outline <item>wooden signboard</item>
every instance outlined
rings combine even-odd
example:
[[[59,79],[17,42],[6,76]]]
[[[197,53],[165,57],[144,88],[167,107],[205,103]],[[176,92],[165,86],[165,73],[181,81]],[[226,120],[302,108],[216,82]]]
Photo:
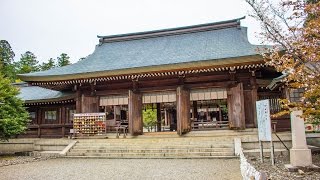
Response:
[[[259,140],[262,141],[270,141],[272,140],[271,133],[271,126],[270,109],[269,100],[267,99],[265,100],[261,100],[256,102],[257,117],[258,127],[258,132]]]
[[[256,102],[256,106],[258,127],[258,132],[260,148],[260,152],[261,162],[263,162],[263,141],[267,141],[270,142],[271,156],[271,162],[273,166],[274,164],[274,147],[272,139],[271,119],[270,116],[270,104],[269,99],[265,99],[267,100],[261,100]]]
[[[75,115],[74,113],[73,127],[75,135],[101,135],[106,133],[106,117],[105,113],[76,113]]]

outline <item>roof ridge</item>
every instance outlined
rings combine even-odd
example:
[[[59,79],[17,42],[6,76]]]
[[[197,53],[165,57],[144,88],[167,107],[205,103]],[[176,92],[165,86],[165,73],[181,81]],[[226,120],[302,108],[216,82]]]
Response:
[[[106,43],[124,41],[141,39],[157,37],[174,35],[190,33],[197,32],[228,28],[235,27],[239,27],[240,25],[240,20],[244,19],[245,17],[244,15],[243,17],[230,20],[216,22],[210,23],[200,24],[188,26],[179,27],[171,28],[156,30],[140,32],[113,35],[103,36],[96,36],[101,39],[99,39],[100,45],[104,43]]]

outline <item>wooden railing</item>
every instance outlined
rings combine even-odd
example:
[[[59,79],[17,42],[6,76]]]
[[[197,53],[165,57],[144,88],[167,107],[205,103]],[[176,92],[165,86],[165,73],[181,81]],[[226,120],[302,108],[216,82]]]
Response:
[[[281,94],[263,94],[259,95],[258,99],[260,100],[269,99],[270,105],[270,112],[271,114],[275,114],[281,111],[282,110],[280,100],[282,98]]]
[[[192,130],[206,130],[215,129],[228,128],[229,126],[229,121],[193,121],[195,122],[191,122],[191,126]]]

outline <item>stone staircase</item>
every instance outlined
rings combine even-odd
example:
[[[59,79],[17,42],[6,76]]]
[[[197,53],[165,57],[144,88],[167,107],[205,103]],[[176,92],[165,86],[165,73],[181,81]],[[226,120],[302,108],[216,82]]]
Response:
[[[175,134],[173,137],[169,136],[168,137],[158,136],[144,136],[136,138],[106,139],[78,139],[77,142],[69,152],[67,152],[66,157],[101,158],[140,158],[138,159],[147,158],[152,158],[156,159],[161,158],[178,158],[182,159],[187,158],[235,158],[233,137],[177,137]]]
[[[41,139],[34,141],[33,148],[34,146],[33,155],[38,156],[47,156],[47,157],[51,156],[56,157],[60,156],[60,152],[64,150],[72,141],[73,140],[65,139]]]

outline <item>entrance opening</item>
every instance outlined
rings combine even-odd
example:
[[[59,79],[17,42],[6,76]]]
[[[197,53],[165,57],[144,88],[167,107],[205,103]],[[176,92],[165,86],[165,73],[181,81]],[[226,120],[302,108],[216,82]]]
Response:
[[[128,105],[111,105],[107,106],[100,106],[100,110],[98,111],[106,113],[106,128],[107,132],[116,132],[115,127],[121,126],[128,126]]]
[[[143,132],[159,132],[172,131],[176,131],[177,129],[177,122],[176,103],[174,102],[168,102],[164,103],[150,103],[144,104],[142,112],[144,129],[143,128]]]
[[[228,119],[228,115],[227,100],[225,99],[214,99],[210,100],[204,100],[192,101],[191,106],[191,124],[192,130],[205,130],[224,129],[228,129],[229,123]]]

